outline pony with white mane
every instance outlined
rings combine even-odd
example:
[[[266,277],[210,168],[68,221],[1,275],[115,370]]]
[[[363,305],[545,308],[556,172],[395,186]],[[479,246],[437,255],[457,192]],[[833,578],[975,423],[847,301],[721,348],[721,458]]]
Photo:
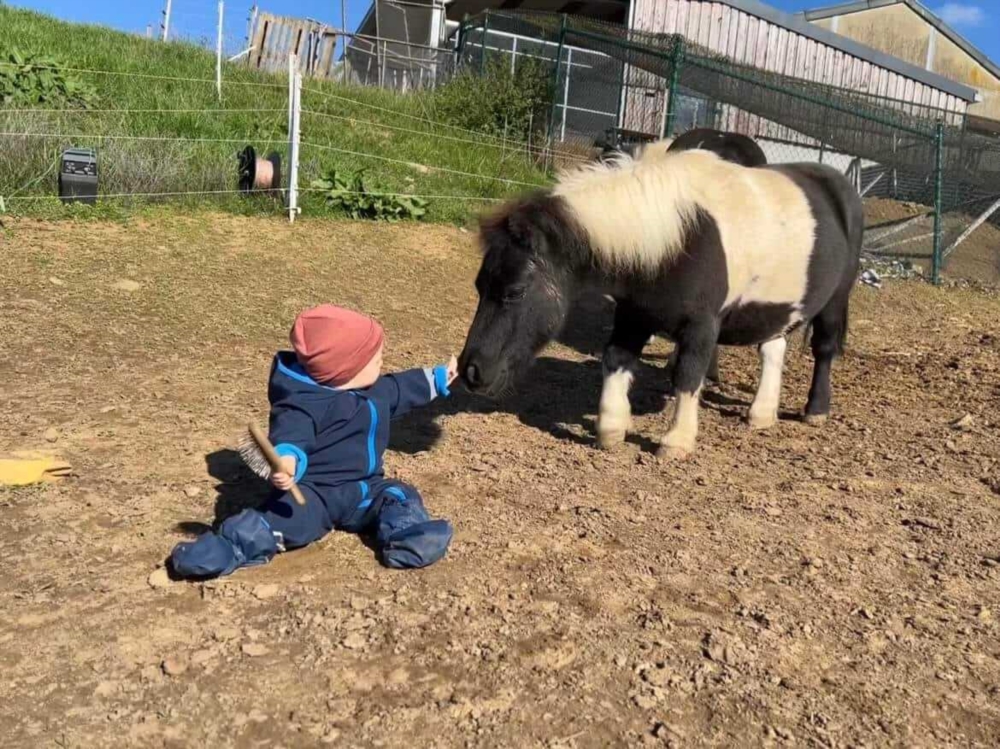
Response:
[[[667,151],[692,150],[698,149],[711,151],[719,155],[722,159],[749,167],[763,166],[767,164],[767,158],[762,148],[751,137],[736,132],[722,131],[710,128],[694,128],[674,138],[665,138],[653,144],[651,148],[667,147]],[[718,347],[713,351],[706,377],[709,381],[720,382],[718,359]],[[606,161],[614,158],[616,154],[624,153],[641,158],[643,147],[636,148],[634,153],[606,146],[599,160]],[[676,364],[678,349],[675,347],[670,356],[667,367],[672,376]],[[609,301],[615,301],[609,297]]]
[[[660,442],[662,456],[680,458],[692,453],[697,439],[699,394],[716,345],[758,345],[762,362],[760,383],[748,415],[752,427],[769,428],[777,418],[787,334],[809,324],[815,367],[804,415],[808,423],[822,423],[830,412],[832,359],[842,352],[848,326],[849,298],[857,278],[863,230],[862,202],[852,184],[835,169],[814,163],[746,168],[702,149],[673,151],[649,146],[636,158],[622,154],[602,163],[589,164],[562,176],[554,187],[512,200],[480,224],[480,239],[485,255],[476,280],[479,302],[458,367],[469,390],[495,396],[504,392],[561,329],[575,291],[594,285],[616,300],[614,329],[603,356],[604,383],[599,406],[598,441],[605,448],[622,443],[632,422],[628,394],[642,349],[653,333],[674,340],[678,351],[674,379],[677,402],[670,429]]]

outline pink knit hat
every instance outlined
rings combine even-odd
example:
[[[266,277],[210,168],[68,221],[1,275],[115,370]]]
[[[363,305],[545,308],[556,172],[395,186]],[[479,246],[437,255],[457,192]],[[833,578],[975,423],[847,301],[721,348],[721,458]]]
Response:
[[[384,330],[375,320],[356,312],[329,304],[324,304],[302,312],[295,320],[290,335],[290,339],[299,362],[311,377],[318,382],[337,387],[348,382],[355,376],[373,359],[384,340]]]

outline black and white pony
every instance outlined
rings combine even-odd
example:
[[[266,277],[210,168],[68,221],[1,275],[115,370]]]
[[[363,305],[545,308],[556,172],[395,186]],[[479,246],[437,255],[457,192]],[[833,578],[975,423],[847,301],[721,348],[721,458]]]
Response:
[[[688,131],[672,139],[665,139],[658,144],[654,144],[653,148],[661,148],[666,144],[668,152],[698,149],[712,151],[725,160],[748,167],[763,166],[767,164],[766,154],[757,142],[744,134],[708,128],[697,128]],[[603,162],[611,161],[623,152],[633,157],[642,152],[642,147],[632,150],[618,149],[607,144],[598,159]],[[714,348],[706,376],[708,380],[719,382],[718,347]],[[672,374],[676,367],[678,349],[675,347],[667,363],[667,370]]]
[[[815,369],[805,412],[808,423],[822,423],[830,410],[830,373],[832,361],[842,350],[848,326],[848,303],[858,272],[863,226],[861,198],[848,180],[829,166],[806,164],[746,168],[703,150],[675,151],[649,147],[637,158],[622,155],[611,162],[589,164],[563,176],[554,187],[514,200],[481,224],[480,237],[485,256],[475,283],[480,299],[458,367],[470,390],[496,396],[504,391],[561,328],[575,290],[594,283],[616,299],[614,330],[604,352],[604,384],[599,406],[598,441],[605,448],[622,442],[632,421],[628,393],[642,348],[654,333],[675,341],[678,353],[674,382],[677,402],[671,427],[661,441],[661,455],[681,458],[695,449],[699,396],[715,345],[759,345],[762,375],[748,418],[752,426],[763,429],[776,423],[787,334],[805,324],[811,325]]]

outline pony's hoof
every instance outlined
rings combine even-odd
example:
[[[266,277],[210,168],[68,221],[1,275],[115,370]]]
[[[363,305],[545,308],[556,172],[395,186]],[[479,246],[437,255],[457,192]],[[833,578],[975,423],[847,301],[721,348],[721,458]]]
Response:
[[[690,457],[691,451],[679,446],[675,446],[661,445],[657,450],[656,454],[657,458],[666,461],[682,461]]]
[[[777,414],[772,412],[756,413],[750,412],[747,418],[747,422],[751,429],[756,430],[764,430],[773,427],[778,421]]]
[[[803,422],[808,425],[817,427],[825,424],[829,418],[829,414],[805,414],[803,418]]]
[[[598,430],[597,440],[597,444],[600,449],[607,450],[611,450],[621,445],[625,442],[626,434],[626,430],[621,429]]]

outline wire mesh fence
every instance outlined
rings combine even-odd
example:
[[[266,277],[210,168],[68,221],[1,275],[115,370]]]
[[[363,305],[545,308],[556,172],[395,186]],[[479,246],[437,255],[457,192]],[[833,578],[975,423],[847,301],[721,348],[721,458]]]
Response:
[[[877,258],[905,259],[937,281],[942,271],[1000,281],[999,209],[984,217],[1000,196],[1000,142],[966,131],[965,114],[754,68],[701,47],[678,35],[654,35],[595,20],[553,14],[489,11],[466,20],[459,32],[458,61],[463,70],[485,69],[491,56],[502,55],[516,65],[514,48],[529,50],[547,62],[551,77],[549,117],[544,129],[552,146],[585,150],[675,136],[691,128],[706,127],[750,135],[762,145],[770,162],[812,161],[828,163],[849,174],[866,201],[866,255]]]

